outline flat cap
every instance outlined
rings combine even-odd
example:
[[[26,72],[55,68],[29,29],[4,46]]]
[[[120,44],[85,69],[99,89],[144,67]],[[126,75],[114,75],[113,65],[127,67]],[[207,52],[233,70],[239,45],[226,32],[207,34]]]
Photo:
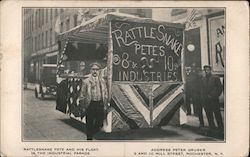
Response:
[[[91,68],[95,65],[99,67],[100,68],[102,68],[100,63],[96,62],[94,62],[90,64],[90,68]]]
[[[207,69],[211,69],[211,66],[209,65],[204,65],[203,68],[205,69],[209,68]]]

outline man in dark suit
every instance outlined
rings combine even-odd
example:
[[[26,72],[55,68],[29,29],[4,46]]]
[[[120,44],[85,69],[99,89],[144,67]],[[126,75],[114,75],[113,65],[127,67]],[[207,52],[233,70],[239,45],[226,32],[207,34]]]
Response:
[[[193,86],[192,94],[192,98],[194,109],[194,111],[195,115],[199,118],[200,126],[200,127],[204,127],[203,113],[202,112],[203,108],[202,95],[202,73],[200,68],[198,68],[192,67],[194,68],[193,73],[194,77],[192,86]]]
[[[187,74],[186,93],[186,99],[187,111],[187,115],[190,115],[191,113],[191,103],[193,104],[194,114],[196,116],[199,118],[200,126],[200,127],[204,127],[204,123],[202,111],[203,106],[201,96],[202,92],[202,79],[201,72],[200,68],[199,68],[194,65],[193,64],[190,70],[187,68]]]
[[[210,128],[214,130],[215,126],[213,114],[214,114],[217,122],[218,126],[219,129],[223,129],[223,122],[222,117],[220,111],[219,97],[222,92],[223,88],[223,87],[218,76],[212,74],[211,71],[211,66],[207,65],[204,66],[205,73],[205,77],[203,78],[202,85],[202,89],[204,101],[204,107],[207,117],[209,125]]]

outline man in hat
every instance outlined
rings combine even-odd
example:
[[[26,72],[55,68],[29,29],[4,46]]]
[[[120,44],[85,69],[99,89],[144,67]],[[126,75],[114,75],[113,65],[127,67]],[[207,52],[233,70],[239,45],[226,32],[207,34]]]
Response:
[[[191,113],[191,103],[192,101],[194,111],[194,115],[198,117],[199,118],[200,126],[200,127],[204,127],[204,123],[202,111],[203,105],[201,100],[202,89],[201,91],[202,85],[202,76],[201,69],[197,67],[195,66],[197,65],[192,64],[192,67],[188,67],[187,70],[187,74],[186,93],[186,101],[187,111],[187,115],[190,115]]]
[[[187,115],[191,115],[191,97],[192,89],[191,91],[192,83],[192,79],[193,81],[191,73],[192,72],[191,67],[186,67],[186,103]]]
[[[99,71],[101,67],[100,63],[95,62],[91,64],[90,65],[90,76],[84,80],[83,81],[81,90],[79,98],[80,100],[80,105],[85,106],[86,110],[86,116],[87,136],[87,140],[92,140],[94,134],[100,131],[100,130],[103,126],[103,121],[105,117],[105,111],[107,108],[108,99],[108,95],[107,86],[105,80],[99,75]]]
[[[202,88],[204,100],[204,109],[205,109],[209,125],[210,128],[214,129],[215,127],[214,119],[213,115],[214,113],[219,129],[223,129],[223,122],[222,117],[220,111],[219,97],[222,92],[223,88],[219,78],[218,76],[212,74],[211,71],[211,66],[207,65],[206,65],[203,67],[205,72],[205,76],[202,82]]]

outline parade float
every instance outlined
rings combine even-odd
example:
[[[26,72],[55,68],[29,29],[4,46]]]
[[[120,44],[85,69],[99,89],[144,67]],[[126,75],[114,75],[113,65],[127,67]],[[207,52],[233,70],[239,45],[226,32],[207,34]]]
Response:
[[[85,121],[85,115],[84,111],[79,104],[79,95],[81,88],[82,80],[89,76],[90,63],[98,61],[102,65],[102,69],[99,74],[106,80],[109,94],[109,112],[108,112],[104,130],[107,132],[140,128],[146,128],[160,126],[169,124],[178,125],[182,124],[182,114],[185,114],[181,107],[184,102],[184,96],[183,67],[184,63],[183,54],[184,24],[171,23],[138,17],[131,15],[114,12],[97,16],[65,32],[61,33],[58,37],[59,51],[57,69],[57,77],[58,85],[57,92],[56,109],[84,123]]]

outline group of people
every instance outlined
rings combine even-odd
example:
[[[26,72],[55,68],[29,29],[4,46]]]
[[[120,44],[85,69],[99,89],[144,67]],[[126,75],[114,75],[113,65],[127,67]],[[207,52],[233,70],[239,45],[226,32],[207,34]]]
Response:
[[[217,129],[223,130],[224,126],[223,125],[223,121],[220,109],[219,97],[221,94],[223,90],[223,86],[222,85],[219,77],[211,73],[211,66],[207,65],[203,67],[205,74],[199,69],[194,65],[185,70],[187,74],[186,81],[186,103],[187,115],[191,115],[191,104],[193,104],[194,112],[195,115],[199,118],[200,126],[200,127],[204,127],[204,122],[202,109],[204,108],[208,122],[209,126],[209,128],[214,129],[219,128]],[[217,123],[217,128],[214,121],[214,115]]]

